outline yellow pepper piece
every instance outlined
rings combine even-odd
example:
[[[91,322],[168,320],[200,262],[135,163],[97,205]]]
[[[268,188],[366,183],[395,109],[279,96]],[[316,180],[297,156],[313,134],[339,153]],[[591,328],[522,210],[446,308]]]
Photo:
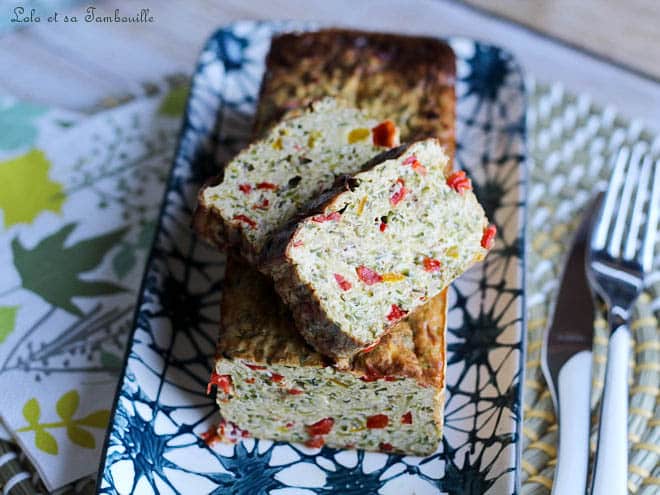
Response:
[[[403,274],[395,273],[386,273],[381,276],[383,277],[382,278],[383,282],[393,283],[394,282],[398,282],[403,280],[406,278]]]
[[[322,136],[321,132],[317,131],[312,131],[309,136],[308,138],[307,145],[309,148],[314,148],[315,144],[315,142]]]
[[[446,254],[448,257],[455,258],[455,259],[459,257],[459,253],[458,248],[457,246],[452,246],[446,250]]]
[[[363,196],[365,197],[362,197],[358,204],[356,214],[358,215],[356,216],[361,216],[363,212],[367,200],[367,196]]]
[[[371,132],[368,128],[358,128],[352,130],[348,135],[348,141],[350,145],[356,142],[361,141],[365,139],[370,136]]]

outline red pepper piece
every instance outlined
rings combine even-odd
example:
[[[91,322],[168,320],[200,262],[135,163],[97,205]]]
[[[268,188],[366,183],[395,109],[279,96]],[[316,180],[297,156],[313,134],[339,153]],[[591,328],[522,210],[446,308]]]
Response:
[[[462,194],[464,191],[472,189],[471,180],[466,177],[465,171],[462,170],[455,172],[448,177],[446,181],[447,185],[458,193]]]
[[[212,385],[215,385],[221,390],[225,393],[231,393],[232,380],[230,375],[220,375],[215,372],[213,372],[207,385],[207,395],[210,393]]]
[[[254,204],[252,207],[252,209],[259,210],[264,210],[268,209],[269,205],[269,200],[266,198],[264,198],[261,203]]]
[[[393,192],[390,197],[390,202],[392,206],[395,206],[401,202],[405,197],[407,193],[407,189],[405,187],[405,182],[402,178],[398,178],[394,186]]]
[[[297,389],[289,389],[287,390],[288,394],[293,395],[299,395],[305,393],[301,390]]]
[[[278,185],[268,182],[259,182],[261,183],[257,183],[256,187],[257,189],[268,190],[276,190],[280,187]]]
[[[439,260],[430,258],[426,256],[423,260],[424,271],[432,273],[438,271],[441,269],[442,264]]]
[[[415,155],[411,155],[402,162],[402,165],[406,166],[410,165],[413,170],[418,174],[423,176],[427,174],[427,169],[419,161]]]
[[[238,214],[233,217],[234,220],[237,220],[245,223],[251,227],[253,229],[255,229],[257,224],[256,223],[256,222],[247,216],[243,214]]]
[[[357,266],[356,271],[359,279],[367,285],[371,285],[382,282],[383,280],[382,276],[376,272],[362,265],[358,267]]]
[[[334,277],[341,290],[346,291],[350,290],[352,288],[352,284],[341,275],[336,273],[335,272]]]
[[[387,227],[387,223],[383,222],[380,223],[379,228],[380,232],[384,232],[385,231]]]
[[[379,444],[379,449],[386,452],[389,452],[393,450],[393,446],[389,443],[383,442]]]
[[[249,184],[245,183],[246,184],[240,184],[239,186],[239,190],[243,192],[243,193],[247,195],[251,192],[252,188],[253,187]]]
[[[250,434],[249,431],[245,430],[242,430],[241,433],[241,437],[245,438],[249,437]]]
[[[323,437],[321,436],[318,436],[308,439],[305,443],[306,446],[312,448],[322,448],[325,442]]]
[[[313,216],[311,220],[317,223],[322,223],[330,221],[337,221],[341,218],[341,214],[338,212],[333,212],[326,215],[322,215],[324,214]]]
[[[265,370],[267,369],[266,366],[257,365],[253,364],[244,363],[247,367],[253,370]]]
[[[397,305],[396,304],[392,304],[391,309],[387,316],[387,320],[392,322],[400,319],[404,317],[408,312],[409,311],[404,310]]]
[[[367,417],[366,427],[370,429],[379,429],[384,428],[388,425],[389,421],[388,416],[383,414],[378,414],[371,416]]]
[[[396,126],[392,120],[386,120],[372,128],[372,140],[374,145],[392,148],[396,143]]]
[[[273,382],[277,383],[281,382],[284,378],[284,376],[276,373],[272,373],[270,378]]]
[[[376,348],[380,341],[381,340],[377,340],[377,341],[364,348],[361,352],[363,353],[367,353],[371,351]]]
[[[294,423],[292,422],[287,422],[285,425],[286,428],[290,428],[294,426]]]
[[[211,425],[208,430],[200,435],[205,444],[210,447],[211,447],[222,440],[218,433],[218,427]]]
[[[331,430],[334,424],[334,418],[325,418],[311,425],[307,425],[305,428],[307,432],[310,436],[323,435],[328,434]]]
[[[409,410],[408,412],[401,416],[401,423],[404,424],[412,424],[413,420],[412,419],[412,414]]]
[[[486,249],[490,249],[493,247],[496,234],[497,234],[497,229],[495,225],[490,225],[484,230],[481,242],[481,246]]]

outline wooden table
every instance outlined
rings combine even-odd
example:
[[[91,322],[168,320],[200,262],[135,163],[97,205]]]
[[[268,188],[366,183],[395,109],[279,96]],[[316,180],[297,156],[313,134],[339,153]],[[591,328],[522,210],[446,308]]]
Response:
[[[199,50],[207,36],[218,26],[238,19],[251,18],[268,19],[285,18],[323,21],[340,25],[441,36],[462,35],[493,42],[510,50],[528,72],[540,81],[560,81],[570,90],[589,93],[601,105],[613,105],[625,116],[643,120],[651,129],[660,130],[660,83],[610,64],[547,38],[457,3],[444,0],[365,0],[358,2],[351,0],[222,0],[172,1],[144,0],[129,3],[116,0],[95,2],[98,14],[111,15],[117,7],[123,15],[134,15],[140,8],[148,8],[155,19],[151,24],[103,24],[82,22],[87,4],[74,5],[61,14],[58,24],[45,22],[50,12],[41,9],[41,23],[23,24],[19,29],[0,37],[0,92],[8,92],[19,97],[77,110],[89,109],[105,96],[137,92],[143,83],[174,72],[190,73]],[[77,24],[62,22],[63,14],[75,15],[80,19]],[[555,16],[548,21],[559,22]]]

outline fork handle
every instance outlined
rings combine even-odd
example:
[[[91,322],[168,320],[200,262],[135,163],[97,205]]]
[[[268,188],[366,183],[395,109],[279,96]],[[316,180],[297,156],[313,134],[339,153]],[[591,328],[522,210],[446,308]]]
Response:
[[[606,370],[601,408],[598,441],[594,470],[592,495],[619,494],[627,494],[628,450],[627,425],[628,421],[628,369],[631,338],[630,332],[626,324],[616,326],[609,340]]]

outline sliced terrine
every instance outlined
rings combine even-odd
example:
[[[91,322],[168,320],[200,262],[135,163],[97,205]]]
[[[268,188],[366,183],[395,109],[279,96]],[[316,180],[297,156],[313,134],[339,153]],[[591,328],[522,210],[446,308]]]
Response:
[[[491,243],[492,229],[463,172],[445,175],[448,158],[439,142],[432,138],[394,149],[374,160],[375,164],[355,175],[338,180],[335,186],[322,194],[301,221],[296,219],[268,241],[261,269],[274,279],[276,290],[290,308],[304,338],[321,353],[337,359],[346,359],[378,341],[396,322],[442,290],[454,279],[486,255]]]
[[[275,294],[270,280],[238,260],[231,260],[225,280],[221,313],[221,327],[214,370],[209,385],[209,391],[215,384],[222,422],[209,436],[234,441],[248,437],[303,443],[310,447],[355,448],[405,454],[426,455],[435,451],[441,438],[445,368],[445,294],[432,299],[422,308],[396,324],[375,348],[354,358],[347,369],[337,369],[303,340],[295,329],[290,313]]]
[[[286,118],[272,129],[264,138],[255,142],[230,161],[224,170],[223,177],[215,184],[208,185],[200,191],[194,221],[197,232],[211,242],[221,247],[231,247],[246,260],[255,263],[269,234],[285,225],[308,201],[333,184],[337,176],[358,171],[364,163],[381,152],[398,144],[397,129],[391,121],[379,122],[361,111],[344,105],[331,97],[311,103],[309,108]]]

